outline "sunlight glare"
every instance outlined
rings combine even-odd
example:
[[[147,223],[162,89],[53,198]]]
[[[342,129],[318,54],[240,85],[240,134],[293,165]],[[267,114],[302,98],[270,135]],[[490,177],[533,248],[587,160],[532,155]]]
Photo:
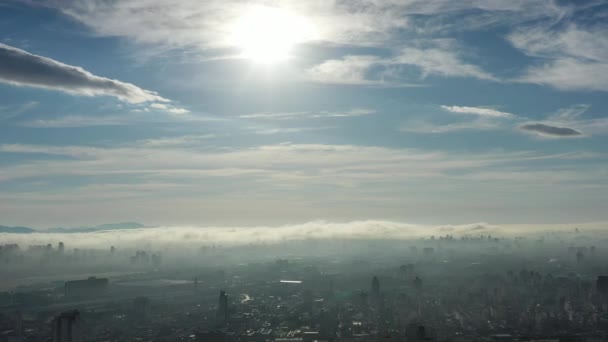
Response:
[[[305,41],[312,39],[314,34],[314,30],[311,24],[306,18],[295,15],[283,9],[266,7],[260,7],[249,11],[236,21],[230,39],[230,44],[242,50],[241,57],[264,63],[273,63],[285,60],[291,57],[290,54],[294,46]]]

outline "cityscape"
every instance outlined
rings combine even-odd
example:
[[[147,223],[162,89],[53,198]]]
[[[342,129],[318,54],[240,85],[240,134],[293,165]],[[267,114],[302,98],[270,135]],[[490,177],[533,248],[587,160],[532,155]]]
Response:
[[[0,248],[1,279],[21,279],[23,284],[0,293],[2,341],[602,341],[608,339],[608,240],[600,233],[573,228],[569,231],[558,231],[526,236],[502,237],[476,233],[475,229],[458,237],[450,234],[398,240],[313,240],[295,240],[274,244],[227,246],[192,243],[179,250],[137,250],[107,246],[102,249],[78,249],[64,243],[25,246],[8,243]]]

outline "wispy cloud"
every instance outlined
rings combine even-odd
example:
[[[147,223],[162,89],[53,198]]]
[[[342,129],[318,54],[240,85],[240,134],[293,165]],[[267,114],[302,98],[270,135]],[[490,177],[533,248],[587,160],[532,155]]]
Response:
[[[79,67],[65,64],[46,57],[35,55],[11,46],[0,44],[0,82],[18,86],[28,86],[60,91],[73,95],[90,96],[112,96],[129,103],[158,102],[168,102],[168,100],[151,91],[140,88],[132,84],[97,76]]]
[[[149,106],[153,109],[161,110],[171,114],[175,114],[177,115],[190,113],[190,111],[186,109],[177,107],[174,106],[166,103],[153,103]]]
[[[70,115],[51,119],[38,119],[27,121],[20,123],[21,126],[35,128],[69,128],[82,127],[105,126],[113,126],[128,125],[130,122],[129,118],[122,116],[87,116]]]
[[[441,48],[437,47],[431,48],[406,48],[401,51],[401,54],[392,60],[392,64],[398,64],[411,65],[420,69],[423,77],[430,75],[434,75],[448,77],[469,77],[483,80],[498,81],[498,79],[490,73],[473,64],[465,62],[462,57],[458,55],[458,47],[447,44],[448,46]],[[443,41],[438,45],[446,45]]]
[[[245,119],[253,119],[276,120],[312,119],[323,118],[340,118],[364,116],[368,115],[375,114],[376,110],[361,108],[360,108],[343,111],[323,111],[313,112],[309,111],[293,112],[263,113],[258,113],[241,115],[238,117]]]
[[[406,123],[399,128],[400,132],[423,133],[431,133],[435,134],[474,130],[475,131],[494,130],[505,129],[505,127],[511,127],[504,124],[505,119],[517,119],[516,115],[487,107],[457,106],[453,106],[441,105],[440,108],[447,112],[459,114],[465,114],[466,118],[460,121],[448,123],[436,123],[429,121],[411,121]]]
[[[17,179],[58,175],[128,175],[164,177],[175,180],[175,175],[187,175],[199,177],[226,177],[236,173],[222,173],[221,169],[235,169],[264,171],[257,176],[271,180],[289,180],[292,185],[304,183],[333,184],[360,182],[368,180],[392,182],[413,179],[450,177],[454,171],[467,172],[492,166],[519,162],[533,158],[563,159],[563,155],[541,155],[530,152],[493,153],[469,155],[449,152],[350,145],[294,144],[267,145],[238,149],[212,149],[198,142],[209,138],[205,136],[185,136],[139,141],[131,146],[107,147],[27,145],[17,144],[0,145],[0,153],[45,154],[70,157],[70,160],[28,161],[3,168],[0,173],[0,180]]]
[[[501,118],[513,118],[514,116],[513,114],[496,110],[496,109],[481,107],[457,106],[450,106],[442,105],[441,108],[445,110],[453,113],[466,114],[471,114],[481,116]]]
[[[462,21],[461,29],[478,29],[484,25],[513,24],[539,19],[551,19],[563,17],[569,10],[567,6],[560,7],[550,0],[527,1],[517,0],[471,0],[467,1],[433,0],[382,1],[368,0],[354,0],[346,2],[319,0],[302,1],[296,0],[286,0],[279,2],[272,2],[273,6],[301,15],[309,19],[312,25],[319,28],[318,36],[314,38],[320,41],[340,44],[371,45],[389,45],[401,31],[409,29],[415,31],[424,25],[420,21],[426,19],[436,26],[434,15],[448,22],[450,18],[460,18],[465,14],[468,21]],[[128,37],[135,41],[157,46],[205,49],[230,47],[228,37],[235,22],[244,13],[259,5],[269,5],[266,1],[246,1],[215,0],[201,1],[187,0],[169,4],[160,0],[139,1],[135,0],[112,1],[92,0],[54,0],[48,1],[28,0],[28,2],[54,7],[91,28],[99,35]],[[415,26],[411,22],[411,17],[416,17]]]
[[[542,26],[523,28],[509,35],[508,39],[514,46],[530,56],[539,59],[540,64],[529,67],[525,73],[515,81],[546,85],[563,90],[579,90],[608,91],[608,27],[600,26],[592,28],[583,28],[572,24],[561,30],[557,31],[550,27]]]
[[[141,140],[135,143],[143,147],[153,148],[164,147],[179,147],[198,146],[208,140],[217,137],[215,134],[204,134],[200,135],[190,135],[170,137],[166,137],[147,139]]]
[[[290,127],[268,128],[260,128],[252,127],[252,131],[256,134],[264,135],[281,134],[297,133],[309,131],[315,131],[331,129],[336,127],[325,127],[317,126],[315,127]]]
[[[402,49],[397,55],[391,57],[365,56],[354,55],[325,61],[309,69],[306,75],[310,80],[321,83],[394,87],[413,86],[420,86],[419,79],[413,79],[404,72],[403,67],[410,66],[417,70],[421,79],[429,76],[474,78],[483,80],[498,81],[498,79],[490,73],[473,64],[465,62],[454,47],[445,47],[420,48],[410,47]],[[450,45],[443,42],[431,42],[430,45]]]
[[[419,122],[415,121],[406,123],[399,128],[399,131],[413,133],[428,133],[437,134],[454,132],[465,131],[475,131],[496,130],[503,129],[504,126],[495,121],[484,119],[471,120],[473,121],[458,122],[446,124],[438,124],[430,122]]]
[[[0,106],[0,119],[11,119],[31,110],[37,107],[40,104],[36,101],[30,101],[20,105],[14,106]]]
[[[311,80],[316,82],[332,84],[378,86],[390,86],[395,84],[393,82],[383,79],[383,75],[370,75],[370,71],[373,66],[385,67],[388,61],[376,56],[347,56],[340,59],[334,59],[325,61],[307,70],[306,77]]]

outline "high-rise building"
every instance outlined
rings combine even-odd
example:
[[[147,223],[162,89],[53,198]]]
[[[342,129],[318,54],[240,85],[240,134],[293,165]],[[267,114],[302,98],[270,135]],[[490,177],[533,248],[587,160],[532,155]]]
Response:
[[[414,283],[414,287],[418,290],[420,290],[422,287],[422,283],[423,285],[422,279],[420,277],[416,276],[413,282]]]
[[[228,297],[225,291],[221,289],[219,297],[219,302],[217,314],[218,322],[219,324],[224,325],[227,323],[228,319]]]
[[[374,276],[372,280],[372,286],[371,284],[372,291],[372,295],[377,297],[378,296],[380,295],[380,287],[379,280],[377,276]]]
[[[597,291],[603,295],[608,296],[608,276],[598,276],[597,278],[596,285]]]
[[[83,340],[82,322],[78,310],[71,311],[62,313],[53,320],[53,342],[79,342]]]
[[[150,310],[150,301],[148,297],[138,297],[134,299],[133,304],[133,310],[134,314],[137,319],[144,319],[148,317]]]

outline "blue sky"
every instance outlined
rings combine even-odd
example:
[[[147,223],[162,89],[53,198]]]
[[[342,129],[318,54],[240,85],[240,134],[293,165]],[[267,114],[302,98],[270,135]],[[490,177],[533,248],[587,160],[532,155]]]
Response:
[[[276,224],[323,220],[338,221],[378,219],[416,223],[459,224],[475,222],[508,223],[574,223],[606,221],[605,203],[608,198],[608,111],[608,4],[604,1],[573,2],[561,1],[474,0],[228,1],[87,0],[1,2],[0,8],[0,223],[38,226],[75,225],[131,220],[163,224]]]

